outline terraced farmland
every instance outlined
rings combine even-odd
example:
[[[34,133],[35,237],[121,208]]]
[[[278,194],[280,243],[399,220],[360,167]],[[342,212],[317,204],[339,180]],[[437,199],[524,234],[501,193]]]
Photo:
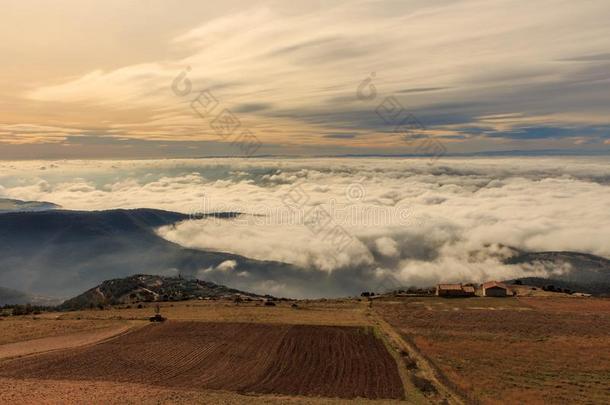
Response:
[[[148,384],[172,388],[229,390],[244,393],[266,393],[345,398],[404,399],[404,390],[395,362],[381,341],[368,328],[303,325],[279,325],[244,323],[172,322],[160,325],[150,325],[117,338],[93,346],[44,354],[0,363],[0,377],[48,380],[103,381]]]

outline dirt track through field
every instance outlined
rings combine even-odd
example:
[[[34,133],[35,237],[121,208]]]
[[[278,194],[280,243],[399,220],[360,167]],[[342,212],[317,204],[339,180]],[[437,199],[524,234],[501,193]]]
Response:
[[[35,339],[0,345],[0,359],[25,356],[39,353],[88,345],[111,338],[124,333],[135,326],[134,324],[124,324],[116,326],[92,331],[83,331],[66,335]]]
[[[394,360],[372,330],[359,327],[251,324],[245,323],[168,322],[161,325],[151,325],[94,346],[54,352],[0,363],[0,377],[61,380],[93,380],[149,384],[174,388],[231,390],[238,392],[267,393],[348,398],[360,397],[374,399],[402,399],[404,395],[402,383]]]

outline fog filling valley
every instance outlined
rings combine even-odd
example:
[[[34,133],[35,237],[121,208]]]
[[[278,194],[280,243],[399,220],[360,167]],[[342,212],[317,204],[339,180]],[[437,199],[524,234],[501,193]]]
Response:
[[[36,161],[0,163],[0,197],[32,201],[49,201],[71,210],[100,210],[120,208],[154,208],[191,214],[192,219],[156,230],[159,236],[185,247],[236,254],[255,259],[285,262],[297,266],[302,274],[288,274],[279,279],[257,269],[241,268],[239,261],[227,261],[213,268],[202,268],[196,273],[199,278],[258,293],[297,297],[356,294],[356,288],[384,289],[399,286],[429,286],[439,281],[476,282],[525,276],[549,276],[567,269],[502,264],[517,249],[529,251],[574,251],[610,257],[610,167],[608,158],[522,157],[518,158],[443,158],[435,162],[427,158],[399,159],[363,158],[145,160],[141,161]],[[204,217],[210,212],[238,212],[243,215],[232,218]],[[147,273],[135,263],[134,272]],[[176,274],[178,270],[169,268],[165,274]]]

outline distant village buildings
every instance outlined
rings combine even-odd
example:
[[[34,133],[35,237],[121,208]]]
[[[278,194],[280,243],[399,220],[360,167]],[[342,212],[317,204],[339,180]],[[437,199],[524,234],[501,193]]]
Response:
[[[482,296],[491,297],[505,297],[509,295],[508,291],[509,291],[508,287],[502,283],[494,281],[490,281],[483,284],[481,288]]]
[[[436,287],[436,295],[440,297],[472,297],[477,295],[489,297],[505,297],[513,294],[509,292],[509,288],[505,285],[496,281],[490,281],[481,285],[478,289],[472,284],[438,284]]]
[[[438,284],[436,288],[436,295],[444,297],[464,297],[475,296],[475,290],[474,286],[470,285],[456,284]]]
[[[433,287],[422,288],[412,287],[398,289],[388,293],[377,293],[366,291],[361,293],[361,297],[368,298],[370,302],[372,299],[382,299],[390,295],[394,297],[428,297],[432,296],[445,297],[511,297],[534,296],[547,296],[557,293],[579,297],[588,297],[592,295],[579,292],[577,292],[564,288],[555,287],[551,285],[540,287],[525,285],[519,280],[514,280],[511,285],[503,282],[494,281],[486,281],[482,284],[468,283],[440,283]]]

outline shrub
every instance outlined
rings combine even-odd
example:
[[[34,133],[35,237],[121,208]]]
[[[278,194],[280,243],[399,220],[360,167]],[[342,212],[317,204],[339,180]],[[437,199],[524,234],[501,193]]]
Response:
[[[435,387],[430,380],[429,380],[425,378],[413,375],[412,378],[413,383],[421,392],[426,393],[437,393],[437,391]]]
[[[401,352],[405,366],[408,370],[413,370],[418,369],[417,363],[405,352]]]

